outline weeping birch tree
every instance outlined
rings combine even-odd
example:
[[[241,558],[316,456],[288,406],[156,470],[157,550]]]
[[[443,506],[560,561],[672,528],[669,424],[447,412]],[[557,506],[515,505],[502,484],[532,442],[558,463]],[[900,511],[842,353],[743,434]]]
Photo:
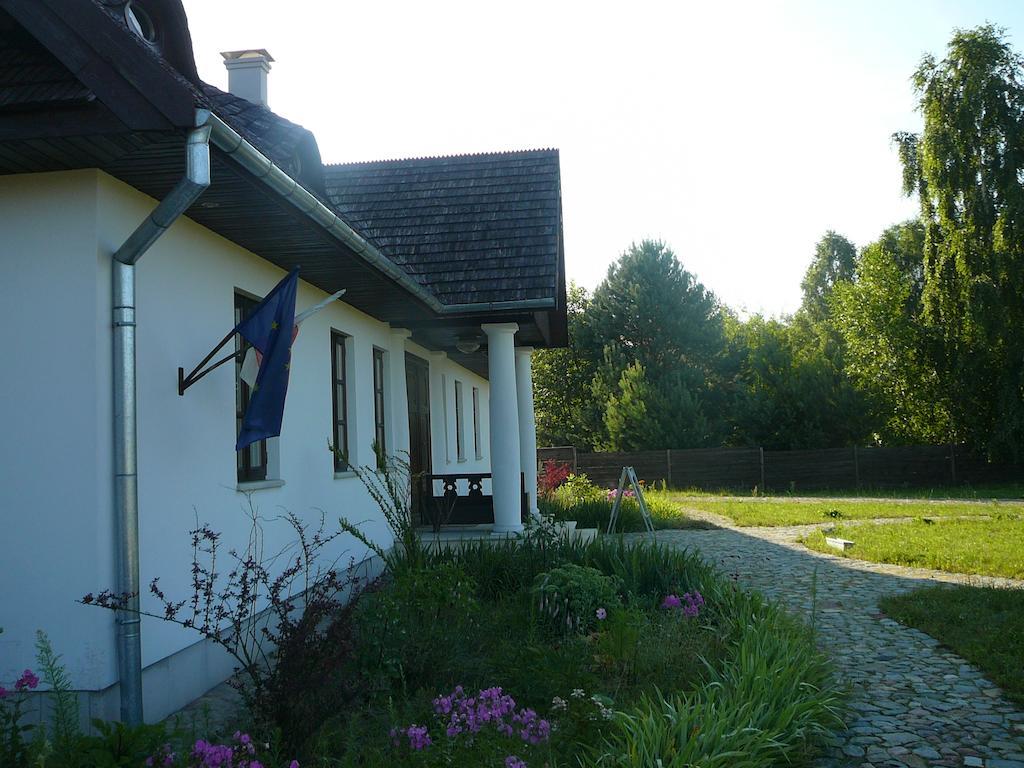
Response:
[[[942,61],[927,55],[912,79],[925,125],[921,134],[895,134],[904,170],[905,192],[918,194],[925,233],[924,256],[923,321],[937,333],[941,343],[940,374],[949,392],[951,428],[955,438],[988,448],[993,456],[1018,459],[1024,456],[1024,90],[1021,79],[1023,60],[1007,44],[1004,30],[989,25],[955,32]]]

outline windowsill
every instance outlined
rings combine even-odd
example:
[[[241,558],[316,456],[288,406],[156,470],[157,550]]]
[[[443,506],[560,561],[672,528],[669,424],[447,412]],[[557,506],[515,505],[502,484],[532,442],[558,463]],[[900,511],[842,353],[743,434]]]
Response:
[[[334,479],[344,479],[356,477],[356,473],[350,469],[346,471],[337,471],[333,474]]]
[[[285,481],[281,479],[268,479],[270,480],[239,482],[236,487],[237,492],[245,493],[281,487],[285,486]]]

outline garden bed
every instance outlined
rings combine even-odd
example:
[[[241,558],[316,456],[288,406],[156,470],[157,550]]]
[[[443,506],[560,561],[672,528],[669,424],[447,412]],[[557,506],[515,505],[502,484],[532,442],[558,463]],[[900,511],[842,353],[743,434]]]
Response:
[[[493,766],[499,768],[574,766],[763,766],[804,762],[838,723],[839,699],[826,661],[815,648],[810,630],[774,605],[744,591],[690,553],[649,544],[627,545],[619,538],[603,537],[588,545],[550,538],[541,531],[517,543],[481,543],[456,551],[429,552],[411,545],[404,556],[390,558],[390,572],[334,617],[321,642],[289,645],[288,655],[279,659],[269,697],[249,698],[264,704],[219,733],[193,723],[186,729],[97,723],[98,736],[76,734],[71,704],[47,739],[29,735],[11,765],[152,765],[200,768],[295,768],[299,766]],[[44,679],[60,691],[55,661],[43,661]],[[26,677],[8,705],[36,683]]]
[[[519,546],[480,545],[453,553],[423,554],[398,568],[387,585],[363,597],[351,616],[352,654],[339,674],[362,688],[343,711],[327,712],[300,750],[315,764],[383,765],[596,765],[649,766],[658,757],[666,765],[764,765],[809,754],[821,736],[836,723],[837,698],[824,663],[806,630],[773,606],[741,591],[691,554],[650,546],[631,547],[608,539],[587,546],[529,541]]]
[[[194,531],[193,598],[165,597],[156,579],[149,588],[165,609],[156,616],[196,631],[235,656],[248,709],[225,729],[199,723],[131,728],[97,721],[94,736],[79,731],[76,701],[53,653],[39,655],[43,681],[57,693],[56,720],[48,733],[20,728],[27,692],[38,682],[27,670],[13,695],[0,691],[0,763],[18,768],[37,766],[159,765],[165,768],[295,768],[353,766],[610,767],[691,766],[750,768],[808,760],[839,721],[839,699],[827,660],[818,652],[810,629],[756,594],[748,594],[690,552],[603,535],[590,544],[559,537],[551,525],[533,525],[519,540],[476,542],[455,550],[426,548],[410,529],[406,490],[385,472],[365,480],[395,535],[396,547],[386,552],[342,518],[339,529],[360,538],[388,563],[384,576],[370,585],[320,562],[325,549],[339,534],[285,515],[297,537],[297,556],[280,576],[261,553],[260,517],[252,508],[253,532],[248,549],[228,552],[232,568],[215,568],[220,537],[205,525]],[[83,604],[124,611],[127,597],[106,591],[82,597]],[[268,660],[260,643],[270,638],[277,650]],[[257,614],[252,606],[265,598],[270,608]]]

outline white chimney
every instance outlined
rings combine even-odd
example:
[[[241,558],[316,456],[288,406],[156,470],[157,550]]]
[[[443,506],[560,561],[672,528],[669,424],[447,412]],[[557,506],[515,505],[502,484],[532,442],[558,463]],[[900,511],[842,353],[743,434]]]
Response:
[[[229,76],[229,92],[234,95],[265,106],[268,104],[268,77],[273,59],[266,49],[249,49],[222,53]]]

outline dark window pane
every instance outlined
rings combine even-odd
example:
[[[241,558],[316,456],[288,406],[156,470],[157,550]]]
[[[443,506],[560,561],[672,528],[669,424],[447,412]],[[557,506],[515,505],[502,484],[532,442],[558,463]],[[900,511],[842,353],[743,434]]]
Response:
[[[265,480],[267,476],[267,448],[266,439],[252,444],[247,448],[237,453],[237,481]],[[239,354],[236,360],[236,435],[240,432],[243,418],[252,394],[249,387],[240,377],[241,367],[248,344],[240,336],[236,336],[236,350]],[[244,320],[259,303],[255,300],[236,293],[235,297],[234,314],[236,324]]]
[[[347,424],[347,390],[345,373],[346,361],[346,336],[337,332],[332,332],[331,342],[332,364],[332,399],[333,425],[332,432],[335,449],[334,466],[336,471],[345,471],[350,467],[339,453],[348,456],[349,446]]]

